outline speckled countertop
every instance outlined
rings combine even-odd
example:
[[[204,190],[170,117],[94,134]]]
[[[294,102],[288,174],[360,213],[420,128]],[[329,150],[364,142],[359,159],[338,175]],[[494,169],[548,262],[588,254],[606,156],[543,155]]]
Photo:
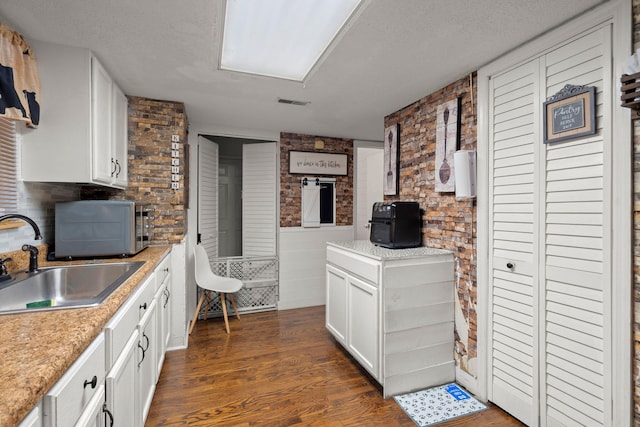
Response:
[[[17,425],[38,402],[41,397],[47,392],[101,331],[107,322],[157,264],[170,250],[170,246],[152,246],[125,261],[146,261],[144,265],[99,306],[90,308],[66,309],[7,315],[0,315],[0,352],[2,359],[0,363],[0,426],[5,427]],[[68,265],[70,262],[41,262],[41,266],[54,265]],[[122,258],[98,261],[101,262],[123,262]]]
[[[451,254],[451,251],[427,247],[421,247],[402,249],[391,249],[377,246],[366,240],[356,240],[352,241],[337,241],[327,242],[328,245],[355,252],[364,256],[378,260],[382,260],[402,258],[423,257],[433,255],[444,255]]]

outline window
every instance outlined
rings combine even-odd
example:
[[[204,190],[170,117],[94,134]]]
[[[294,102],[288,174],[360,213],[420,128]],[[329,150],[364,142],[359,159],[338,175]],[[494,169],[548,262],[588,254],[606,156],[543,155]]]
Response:
[[[15,122],[0,116],[0,216],[9,213],[13,213],[17,211],[17,169],[16,140],[16,131]]]
[[[335,178],[330,178],[306,177],[302,179],[302,227],[335,226]]]

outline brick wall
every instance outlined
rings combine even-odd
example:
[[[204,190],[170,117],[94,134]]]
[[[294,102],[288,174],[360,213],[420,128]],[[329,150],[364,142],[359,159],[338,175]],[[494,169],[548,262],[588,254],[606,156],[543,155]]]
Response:
[[[310,151],[328,153],[347,154],[347,176],[334,176],[336,180],[336,226],[353,225],[353,139],[332,138],[290,133],[280,133],[280,227],[301,227],[301,179],[308,174],[289,174],[289,151]],[[324,147],[316,149],[316,143]]]
[[[401,200],[406,201],[417,201],[425,212],[423,219],[423,245],[452,251],[459,266],[456,273],[460,278],[456,285],[457,297],[467,324],[456,324],[456,364],[472,375],[476,377],[475,360],[477,353],[477,318],[475,309],[477,300],[475,243],[476,229],[476,208],[475,199],[457,200],[454,193],[440,193],[435,191],[436,114],[438,105],[444,102],[460,98],[460,128],[458,149],[476,150],[476,77],[475,73],[451,84],[386,117],[384,121],[385,128],[400,123],[399,192],[398,196],[386,196],[385,201]]]
[[[184,104],[177,102],[155,100],[138,97],[129,97],[128,115],[128,130],[129,134],[128,153],[128,187],[125,191],[96,187],[83,187],[82,199],[110,198],[132,200],[147,205],[153,212],[151,244],[172,244],[179,243],[187,232],[186,211],[188,200],[188,168],[186,151],[187,131],[188,124]],[[172,135],[178,135],[180,140],[179,156],[180,190],[171,189],[171,167]]]

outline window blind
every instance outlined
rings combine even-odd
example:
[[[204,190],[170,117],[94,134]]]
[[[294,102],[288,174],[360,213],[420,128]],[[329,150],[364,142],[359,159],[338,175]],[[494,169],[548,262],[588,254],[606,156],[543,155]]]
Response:
[[[16,143],[16,131],[15,122],[2,117],[0,117],[0,216],[9,213],[13,213],[17,211],[17,166]]]

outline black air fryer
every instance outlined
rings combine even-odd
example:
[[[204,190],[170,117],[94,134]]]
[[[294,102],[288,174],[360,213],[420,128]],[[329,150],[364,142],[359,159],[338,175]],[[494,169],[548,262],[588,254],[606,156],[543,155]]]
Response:
[[[417,247],[421,245],[421,214],[419,206],[417,202],[398,202],[386,203],[378,202],[373,205],[370,234],[370,241],[376,245],[392,249],[407,248]]]

